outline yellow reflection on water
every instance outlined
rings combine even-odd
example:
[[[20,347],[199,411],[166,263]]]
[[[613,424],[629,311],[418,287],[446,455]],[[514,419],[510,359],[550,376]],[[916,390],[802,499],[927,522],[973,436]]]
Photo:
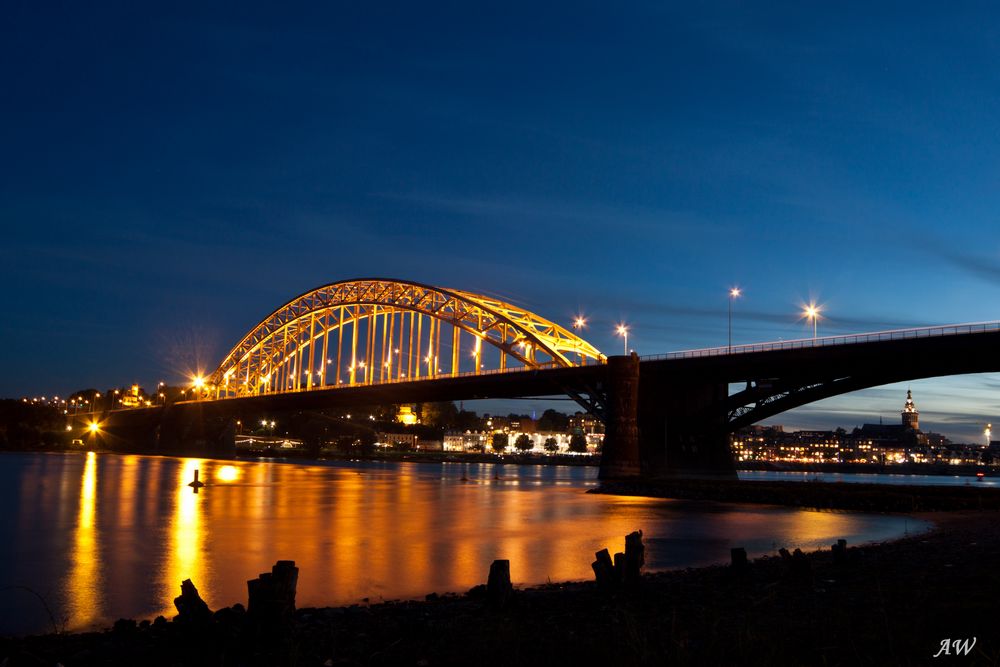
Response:
[[[168,528],[169,544],[165,565],[161,570],[163,576],[162,585],[166,593],[164,601],[164,615],[168,616],[177,613],[171,602],[180,592],[180,584],[185,579],[191,579],[205,599],[207,572],[202,554],[204,538],[202,523],[202,497],[188,485],[194,478],[194,472],[202,468],[204,462],[200,459],[184,459],[177,473],[174,505]]]
[[[73,537],[72,560],[71,572],[67,580],[67,594],[69,610],[69,628],[73,629],[88,626],[97,621],[100,616],[102,601],[97,539],[95,521],[97,474],[97,460],[95,452],[87,452],[81,483],[78,515]]]
[[[139,465],[139,457],[132,455],[121,456],[118,490],[118,497],[116,501],[118,513],[118,527],[131,527],[135,519]]]
[[[239,477],[240,473],[239,469],[231,465],[223,465],[216,470],[215,476],[218,481],[225,482],[235,482]]]

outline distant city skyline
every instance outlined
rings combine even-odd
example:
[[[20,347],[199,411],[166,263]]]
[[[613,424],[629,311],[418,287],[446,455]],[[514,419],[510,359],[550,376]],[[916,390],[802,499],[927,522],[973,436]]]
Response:
[[[0,29],[0,67],[6,86],[0,115],[0,275],[7,312],[0,333],[4,364],[0,396],[21,397],[140,382],[147,387],[210,368],[268,312],[310,288],[348,278],[387,276],[498,295],[568,327],[580,313],[589,319],[582,336],[610,355],[623,349],[615,325],[629,324],[629,345],[643,355],[727,344],[731,288],[733,344],[812,336],[804,305],[821,305],[817,335],[1000,319],[1000,245],[998,230],[1000,147],[993,110],[1000,105],[993,64],[1000,59],[990,8],[851,4],[833,6],[706,4],[676,6],[479,5],[319,6],[280,16],[264,3],[247,2],[239,13],[210,7],[143,7],[17,5]],[[928,426],[958,441],[975,441],[987,422],[1000,421],[997,374],[914,381],[821,401],[767,421],[794,428],[846,427],[892,414],[906,385],[918,392]]]

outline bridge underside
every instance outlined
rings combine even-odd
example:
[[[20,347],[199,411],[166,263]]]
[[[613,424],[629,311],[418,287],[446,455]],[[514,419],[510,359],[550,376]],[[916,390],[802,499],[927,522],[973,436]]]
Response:
[[[736,475],[729,445],[729,435],[737,429],[765,420],[788,410],[834,396],[891,383],[924,378],[973,373],[1000,372],[1000,330],[969,334],[881,341],[706,357],[642,362],[638,421],[640,425],[642,476]],[[745,388],[729,395],[729,386],[737,383]]]

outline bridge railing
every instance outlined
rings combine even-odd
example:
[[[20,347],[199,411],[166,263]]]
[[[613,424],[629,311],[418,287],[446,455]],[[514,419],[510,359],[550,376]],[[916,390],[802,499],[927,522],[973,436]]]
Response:
[[[709,357],[772,351],[847,345],[900,340],[961,335],[1000,331],[1000,321],[946,325],[824,337],[728,346],[689,350],[640,357],[645,361]]]

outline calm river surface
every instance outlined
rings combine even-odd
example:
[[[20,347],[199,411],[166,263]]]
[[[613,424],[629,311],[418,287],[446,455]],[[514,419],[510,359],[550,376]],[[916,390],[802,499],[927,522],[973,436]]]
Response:
[[[53,629],[44,605],[26,587],[44,598],[58,623],[71,630],[107,625],[121,617],[144,618],[176,614],[172,604],[182,579],[191,578],[211,608],[246,602],[246,582],[280,559],[294,559],[300,568],[298,606],[317,606],[422,596],[430,592],[463,591],[485,580],[492,559],[509,558],[515,583],[590,579],[593,553],[603,547],[621,551],[625,533],[642,528],[647,540],[647,569],[667,569],[727,561],[731,546],[745,546],[753,556],[782,547],[819,548],[843,537],[853,544],[881,540],[928,528],[927,523],[904,517],[584,494],[596,481],[595,467],[349,462],[309,465],[259,461],[230,461],[85,453],[57,454],[0,454],[0,491],[3,495],[3,518],[0,524],[0,634],[36,633]],[[187,485],[197,468],[207,486],[195,495]]]

